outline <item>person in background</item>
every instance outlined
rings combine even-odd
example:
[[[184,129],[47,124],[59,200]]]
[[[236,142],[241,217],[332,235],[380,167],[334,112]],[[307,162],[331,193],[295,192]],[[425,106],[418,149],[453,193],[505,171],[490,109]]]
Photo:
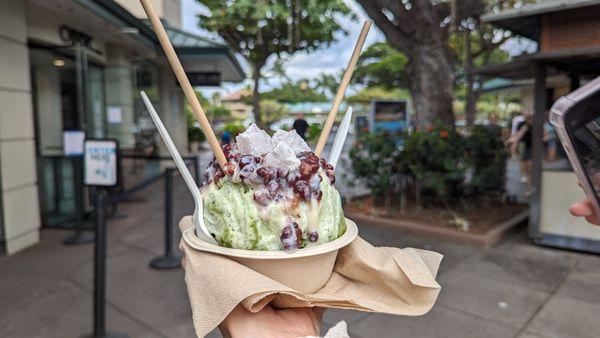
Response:
[[[511,151],[511,153],[516,153],[516,149],[519,143],[523,143],[523,151],[521,155],[520,169],[522,182],[529,185],[531,181],[532,153],[532,137],[531,126],[533,115],[526,110],[523,115],[525,116],[525,120],[521,122],[517,125],[517,131],[505,142]],[[530,193],[527,190],[527,195]]]
[[[527,112],[526,110],[524,113],[514,116],[511,122],[511,135],[513,135],[517,133],[519,124],[523,122],[525,119],[525,115]]]
[[[309,126],[302,113],[296,114],[296,118],[293,124],[292,129],[296,131],[296,133],[302,137],[302,139],[306,140],[306,132],[309,127]]]
[[[221,137],[221,141],[222,145],[223,145],[231,143],[232,139],[232,136],[230,132],[226,130],[222,133]]]
[[[546,147],[546,159],[548,162],[552,162],[556,159],[557,143],[557,136],[554,128],[548,120],[549,112],[546,115],[546,120],[544,123],[544,140]]]
[[[497,113],[495,112],[491,112],[488,116],[488,122],[486,126],[485,127],[491,132],[496,132],[501,134],[503,129],[501,125],[499,123],[499,118]]]

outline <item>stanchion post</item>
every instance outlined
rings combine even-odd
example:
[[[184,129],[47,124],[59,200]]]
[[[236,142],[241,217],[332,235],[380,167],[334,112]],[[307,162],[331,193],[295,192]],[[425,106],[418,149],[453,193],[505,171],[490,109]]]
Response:
[[[93,309],[94,313],[93,328],[93,334],[87,337],[100,338],[129,338],[129,335],[119,332],[106,331],[106,265],[107,243],[106,210],[106,191],[102,188],[97,188],[95,196],[95,219],[96,227],[94,253],[94,290]]]
[[[173,175],[176,169],[172,168],[167,168],[164,173],[165,177],[165,252],[163,256],[153,259],[150,263],[150,267],[157,269],[167,269],[180,267],[181,258],[173,253]]]
[[[94,263],[94,336],[99,337],[104,336],[106,332],[105,327],[105,299],[106,247],[106,231],[105,208],[105,199],[106,193],[103,189],[99,188],[96,194],[96,233],[95,240]]]

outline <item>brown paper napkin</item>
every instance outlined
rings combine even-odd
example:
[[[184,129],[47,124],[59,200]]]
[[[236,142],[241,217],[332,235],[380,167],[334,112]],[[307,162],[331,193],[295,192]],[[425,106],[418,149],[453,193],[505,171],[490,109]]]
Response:
[[[286,286],[223,256],[199,251],[192,248],[182,240],[179,245],[186,258],[185,279],[192,309],[194,326],[198,336],[202,337],[212,330],[240,303],[251,312],[258,312],[266,305],[274,301],[277,307],[320,307],[350,309],[362,311],[414,316],[424,314],[429,311],[435,302],[441,288],[435,279],[442,255],[434,252],[411,248],[374,247],[359,237],[354,242],[339,251],[331,278],[323,288],[314,294],[302,294]],[[180,230],[184,226],[189,226],[191,220],[187,217],[180,222]]]

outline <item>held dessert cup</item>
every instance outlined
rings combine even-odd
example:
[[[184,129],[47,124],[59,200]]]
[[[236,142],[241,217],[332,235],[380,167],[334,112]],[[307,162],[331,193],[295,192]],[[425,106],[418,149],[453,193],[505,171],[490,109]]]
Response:
[[[247,130],[236,137],[236,143],[224,145],[222,149],[229,163],[223,168],[214,160],[207,168],[201,190],[203,209],[201,214],[207,229],[218,245],[201,240],[189,225],[183,223],[184,238],[189,245],[199,250],[225,255],[250,268],[301,292],[314,292],[324,285],[330,277],[339,249],[352,242],[358,234],[354,223],[344,218],[339,194],[333,185],[335,181],[334,167],[322,158],[318,158],[296,132],[278,130],[272,137],[252,124]]]
[[[190,217],[185,217],[182,221],[180,228],[184,229],[183,238],[193,249],[225,256],[253,270],[304,294],[311,294],[322,288],[330,278],[339,250],[354,241],[358,234],[357,226],[353,221],[346,219],[346,230],[342,236],[332,242],[300,249],[293,252],[281,251],[259,251],[228,248],[206,242],[197,237]]]

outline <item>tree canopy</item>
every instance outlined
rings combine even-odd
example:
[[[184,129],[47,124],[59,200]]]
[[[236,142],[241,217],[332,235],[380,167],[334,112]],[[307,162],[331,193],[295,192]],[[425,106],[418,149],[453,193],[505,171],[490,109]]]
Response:
[[[405,68],[408,60],[405,55],[399,52],[386,42],[378,42],[373,44],[363,51],[358,61],[353,78],[353,82],[369,86],[377,86],[389,89],[403,87],[407,86],[406,72]]]
[[[343,0],[297,0],[293,1],[285,0],[233,0],[225,2],[221,0],[197,0],[207,6],[211,13],[207,15],[200,15],[199,23],[201,27],[217,33],[225,40],[232,49],[245,57],[252,67],[254,83],[253,102],[255,119],[258,124],[262,124],[260,113],[259,84],[261,77],[261,70],[271,55],[291,54],[301,51],[309,52],[327,45],[334,41],[338,32],[345,32],[338,22],[339,16],[354,16]]]
[[[316,89],[311,86],[309,81],[304,79],[305,80],[300,80],[294,83],[284,83],[280,86],[269,91],[261,93],[261,98],[286,103],[311,102],[324,102],[328,100],[326,95],[317,91]]]

